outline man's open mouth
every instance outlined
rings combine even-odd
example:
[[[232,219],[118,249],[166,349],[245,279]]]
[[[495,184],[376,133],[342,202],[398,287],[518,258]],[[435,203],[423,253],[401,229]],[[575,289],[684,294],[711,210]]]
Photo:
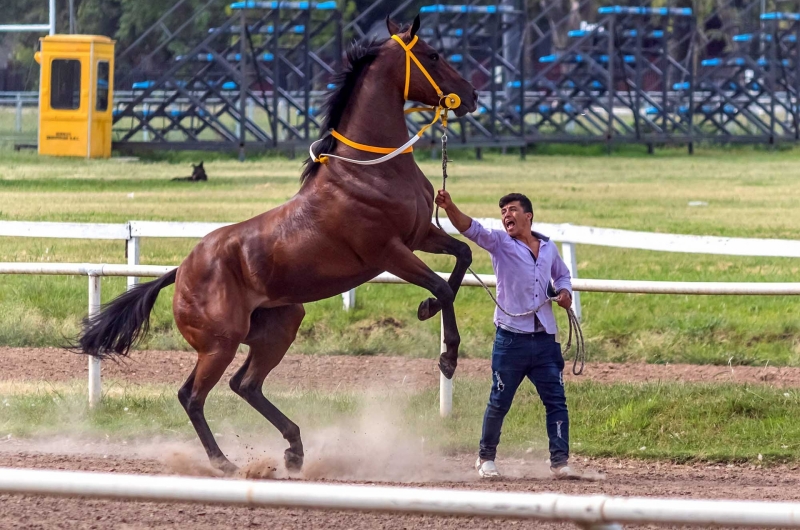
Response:
[[[515,226],[515,222],[513,220],[509,220],[505,222],[505,226],[507,230],[508,230],[514,227]]]

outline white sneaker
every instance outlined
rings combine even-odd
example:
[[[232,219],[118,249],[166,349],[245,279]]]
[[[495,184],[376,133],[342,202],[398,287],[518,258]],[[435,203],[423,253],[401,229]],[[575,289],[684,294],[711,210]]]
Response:
[[[556,480],[579,480],[583,477],[581,474],[571,469],[568,465],[565,465],[557,468],[551,467],[551,472],[553,476]]]
[[[494,462],[494,461],[489,460],[481,462],[479,457],[476,462],[475,467],[478,473],[481,478],[495,478],[500,477],[500,474]]]

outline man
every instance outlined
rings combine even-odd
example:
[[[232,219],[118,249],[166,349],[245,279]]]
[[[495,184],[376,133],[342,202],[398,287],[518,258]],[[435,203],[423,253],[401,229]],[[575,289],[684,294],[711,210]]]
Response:
[[[458,209],[447,191],[439,190],[435,203],[445,210],[452,224],[466,237],[490,253],[497,280],[497,302],[510,316],[497,307],[493,318],[497,328],[492,355],[493,383],[483,422],[479,456],[475,466],[482,478],[501,476],[494,462],[504,419],[512,403],[516,390],[526,376],[532,381],[545,407],[551,470],[556,479],[574,479],[580,476],[568,467],[569,448],[569,422],[562,376],[564,362],[559,344],[556,340],[556,322],[547,292],[552,278],[557,294],[555,300],[561,307],[570,308],[572,300],[572,290],[569,271],[560,256],[557,247],[546,236],[532,231],[533,211],[531,202],[525,195],[514,193],[501,197],[499,204],[504,230],[488,230]]]

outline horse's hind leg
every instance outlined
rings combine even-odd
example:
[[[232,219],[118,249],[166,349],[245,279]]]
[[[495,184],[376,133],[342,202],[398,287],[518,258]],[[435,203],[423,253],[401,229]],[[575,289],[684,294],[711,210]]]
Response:
[[[208,394],[219,380],[227,367],[234,358],[238,345],[226,342],[199,353],[197,363],[191,374],[178,393],[179,400],[186,411],[206,452],[213,466],[229,475],[236,471],[236,466],[229,461],[222,452],[213,435],[204,416],[204,405]]]
[[[251,314],[250,331],[244,343],[250,345],[250,352],[245,363],[230,381],[231,389],[245,400],[277,428],[290,445],[285,452],[285,463],[288,470],[298,470],[302,468],[304,454],[299,427],[288,418],[263,395],[262,388],[264,380],[273,368],[278,365],[294,340],[305,313],[302,304],[266,309],[258,309]]]

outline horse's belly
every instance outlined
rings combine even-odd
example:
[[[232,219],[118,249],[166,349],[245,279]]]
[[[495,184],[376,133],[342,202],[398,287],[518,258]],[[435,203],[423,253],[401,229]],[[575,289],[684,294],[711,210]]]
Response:
[[[363,270],[356,272],[336,271],[334,266],[328,271],[317,271],[313,272],[298,270],[287,274],[281,278],[270,283],[264,306],[268,307],[292,303],[306,303],[320,300],[334,296],[354,288],[370,280],[383,271],[375,269]]]

